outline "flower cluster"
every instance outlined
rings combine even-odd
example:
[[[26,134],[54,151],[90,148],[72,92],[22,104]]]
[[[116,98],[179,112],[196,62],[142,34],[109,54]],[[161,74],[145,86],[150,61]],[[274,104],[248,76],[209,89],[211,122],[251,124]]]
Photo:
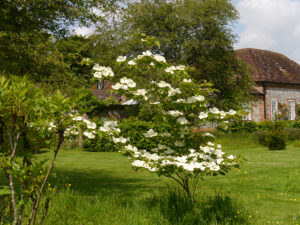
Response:
[[[116,121],[106,121],[99,130],[110,135],[112,142],[116,143],[132,161],[132,166],[136,168],[143,168],[161,175],[173,176],[177,175],[179,180],[184,178],[181,184],[185,186],[184,181],[188,177],[203,175],[210,173],[220,173],[224,174],[232,166],[237,166],[240,158],[224,154],[220,145],[213,143],[214,139],[213,135],[209,133],[202,133],[202,140],[197,140],[198,135],[193,132],[194,128],[212,122],[224,123],[237,113],[233,110],[225,112],[213,107],[209,107],[208,102],[212,91],[211,86],[207,85],[198,86],[194,84],[191,78],[188,74],[184,65],[176,66],[168,65],[163,56],[153,54],[149,51],[145,51],[140,55],[133,59],[128,60],[127,58],[122,56],[118,57],[117,61],[122,63],[126,76],[115,80],[115,84],[111,88],[117,92],[119,91],[127,97],[139,103],[139,110],[137,120],[143,120],[143,123],[151,123],[152,129],[138,128],[139,138],[130,136],[131,132],[127,133],[129,137],[126,137],[126,132],[121,131]],[[143,70],[147,75],[140,74]],[[149,74],[153,73],[147,81]],[[145,111],[148,116],[144,116]]]
[[[115,85],[112,85],[112,89],[117,90],[121,89],[126,90],[130,89],[128,88],[132,88],[136,87],[136,83],[131,79],[126,78],[128,77],[123,77],[120,81],[120,83],[116,83]]]
[[[97,63],[93,68],[94,72],[95,70],[94,77],[100,80],[104,78],[114,77],[114,73],[110,67],[99,66]]]

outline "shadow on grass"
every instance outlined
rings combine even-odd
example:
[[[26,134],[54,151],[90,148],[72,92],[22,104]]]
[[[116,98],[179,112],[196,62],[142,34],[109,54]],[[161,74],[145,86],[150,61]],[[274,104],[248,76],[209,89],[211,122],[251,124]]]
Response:
[[[240,205],[238,201],[233,199],[227,195],[217,194],[214,196],[208,196],[196,199],[196,200],[193,204],[186,198],[185,194],[180,190],[176,188],[172,188],[164,191],[159,195],[155,195],[146,201],[147,207],[152,208],[159,208],[160,212],[166,221],[168,221],[168,224],[177,225],[187,225],[185,224],[194,225],[211,225],[209,224],[216,225],[214,224],[223,225],[229,225],[252,224],[248,221],[249,217],[249,214],[245,212],[244,208]]]
[[[65,190],[68,185],[71,184],[71,189],[77,192],[81,195],[91,196],[99,194],[103,196],[110,196],[115,195],[121,197],[137,197],[142,196],[146,193],[152,193],[155,189],[157,190],[165,187],[165,183],[153,180],[153,178],[122,177],[120,174],[116,174],[112,171],[106,170],[86,170],[82,171],[73,169],[72,171],[64,170],[59,170],[55,171],[55,175],[49,181],[54,184],[58,190]]]

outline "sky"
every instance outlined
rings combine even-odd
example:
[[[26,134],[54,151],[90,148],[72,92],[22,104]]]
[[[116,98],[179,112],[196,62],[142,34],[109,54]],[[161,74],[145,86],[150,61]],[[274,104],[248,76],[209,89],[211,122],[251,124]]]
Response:
[[[237,43],[235,45],[235,49],[244,48],[254,48],[270,50],[281,53],[300,64],[300,0],[232,0],[232,2],[239,12],[240,16],[238,23],[234,25],[233,31],[239,36]]]
[[[300,0],[231,0],[233,4],[237,9],[239,11],[240,17],[239,21],[233,25],[233,32],[238,35],[237,43],[234,45],[235,49],[246,48],[254,48],[270,50],[281,53],[300,64]],[[76,34],[88,35],[93,32],[94,28],[77,27],[75,30]]]

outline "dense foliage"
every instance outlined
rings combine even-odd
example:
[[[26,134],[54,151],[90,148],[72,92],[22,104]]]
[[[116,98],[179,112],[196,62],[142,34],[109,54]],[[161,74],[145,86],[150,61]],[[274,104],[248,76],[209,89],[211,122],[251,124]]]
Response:
[[[78,64],[79,57],[90,57],[84,51],[79,52],[78,42],[81,41],[81,45],[85,41],[77,37],[69,39],[69,45],[73,45],[71,49],[67,49],[67,54],[63,45],[67,46],[63,41],[57,42],[68,34],[71,25],[87,25],[101,18],[95,14],[97,10],[105,10],[113,5],[114,1],[106,0],[76,0],[46,1],[34,0],[30,1],[24,0],[2,0],[0,6],[0,73],[13,74],[23,76],[27,74],[33,81],[42,85],[47,85],[48,91],[54,91],[58,88],[66,93],[86,79],[78,76],[89,74],[84,71],[86,67],[74,68],[74,62]],[[80,55],[72,59],[70,64],[70,53],[74,53],[75,44]]]
[[[97,36],[92,37],[95,43],[95,50],[94,57],[103,65],[113,65],[112,59],[119,54],[129,56],[137,54],[138,52],[146,50],[140,42],[141,36],[146,43],[147,39],[146,36],[152,37],[156,37],[161,41],[159,46],[153,45],[151,49],[153,53],[157,53],[162,55],[169,61],[178,64],[183,64],[192,66],[197,69],[191,74],[195,82],[199,82],[204,79],[213,83],[215,88],[220,91],[214,93],[215,98],[210,99],[212,105],[216,105],[223,109],[238,108],[243,103],[247,102],[251,97],[250,92],[252,84],[251,77],[245,64],[237,58],[233,48],[235,38],[229,26],[238,19],[237,12],[229,0],[208,0],[204,1],[192,0],[179,1],[153,0],[144,0],[140,1],[129,1],[122,11],[117,11],[117,19],[111,21],[107,29],[99,28]]]
[[[47,182],[55,163],[57,155],[65,140],[71,139],[78,135],[80,131],[88,130],[95,125],[87,120],[77,120],[75,116],[71,113],[74,107],[74,100],[63,95],[59,92],[52,96],[48,96],[40,89],[26,79],[14,76],[7,78],[0,75],[0,168],[4,173],[9,182],[9,197],[6,202],[1,215],[3,223],[10,221],[11,224],[20,225],[26,221],[27,224],[32,225],[37,223],[37,214],[41,213],[39,220],[41,225],[47,214],[50,198],[48,195],[44,202],[42,210],[38,210],[42,197],[46,191],[52,191],[52,189],[46,187]],[[45,165],[45,161],[36,160],[37,153],[45,147],[49,148],[53,148],[53,157],[48,168]]]
[[[226,174],[232,166],[238,166],[240,159],[234,156],[224,154],[221,145],[213,144],[214,136],[209,133],[199,133],[199,129],[195,133],[194,128],[199,128],[209,123],[214,122],[227,124],[230,119],[235,115],[236,111],[232,110],[225,112],[213,107],[208,107],[208,100],[214,91],[209,83],[195,84],[188,73],[189,69],[182,65],[177,66],[169,65],[164,57],[146,50],[135,58],[128,59],[124,56],[118,56],[117,61],[120,65],[117,75],[110,67],[99,66],[97,63],[94,67],[94,77],[98,79],[112,79],[116,83],[111,87],[116,93],[125,95],[127,99],[131,99],[137,106],[137,116],[118,126],[118,122],[106,120],[99,130],[111,136],[111,140],[132,160],[133,167],[137,169],[143,168],[155,173],[175,180],[186,192],[189,198],[193,201],[195,189],[191,187],[191,180],[197,180],[207,175]],[[91,133],[84,135],[90,139],[94,139],[96,135]]]

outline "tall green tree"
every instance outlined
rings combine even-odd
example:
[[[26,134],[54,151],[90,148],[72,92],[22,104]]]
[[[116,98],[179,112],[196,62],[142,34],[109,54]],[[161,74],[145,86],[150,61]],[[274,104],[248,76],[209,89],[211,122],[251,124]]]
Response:
[[[96,10],[106,10],[113,6],[114,0],[18,0],[2,0],[0,6],[0,72],[8,74],[13,74],[23,76],[25,73],[35,81],[42,84],[48,84],[48,87],[56,87],[60,86],[64,89],[68,82],[75,78],[74,77],[63,51],[61,52],[56,42],[69,35],[70,26],[75,25],[88,25],[101,19],[100,17],[95,14]]]
[[[113,28],[119,35],[115,34],[114,37],[119,37],[121,47],[114,47],[114,53],[119,54],[130,51],[129,55],[142,50],[144,45],[136,42],[134,34],[142,34],[157,37],[160,42],[160,46],[152,48],[152,51],[164,55],[169,62],[187,64],[196,68],[193,77],[198,80],[207,80],[215,84],[215,88],[220,90],[211,103],[225,109],[237,108],[240,103],[251,99],[250,91],[252,85],[250,76],[244,63],[237,59],[233,46],[236,38],[229,26],[236,21],[238,17],[238,13],[229,0],[176,0],[172,1],[162,0],[142,0],[140,1],[131,1],[123,9],[118,23]],[[100,32],[100,38],[105,35]]]

